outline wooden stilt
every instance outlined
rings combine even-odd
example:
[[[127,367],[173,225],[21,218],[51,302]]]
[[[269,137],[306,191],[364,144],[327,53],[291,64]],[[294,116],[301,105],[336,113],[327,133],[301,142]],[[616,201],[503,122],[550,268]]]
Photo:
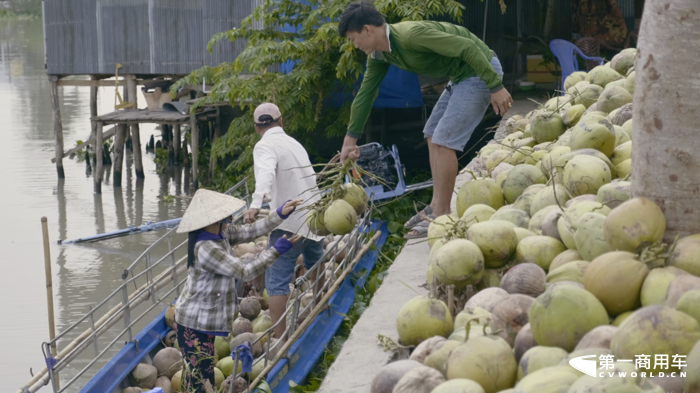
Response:
[[[140,131],[139,124],[135,124],[131,126],[131,132],[133,151],[134,166],[135,174],[137,179],[142,179],[145,177],[143,167],[142,154],[140,142]]]
[[[188,166],[190,165],[190,161],[188,151],[188,145],[187,140],[183,140],[182,145],[182,146],[183,166]]]
[[[97,158],[95,162],[95,169],[93,173],[94,185],[94,190],[96,194],[101,194],[101,186],[103,163],[103,158],[102,160],[103,152],[103,133],[102,135],[103,127],[103,122],[92,122],[97,125],[95,127],[95,140],[93,150],[94,150],[94,154]]]
[[[90,103],[89,101],[90,108],[90,115],[91,119],[98,115],[97,107],[98,95],[98,86],[90,86]],[[91,136],[93,139],[96,132],[97,123],[91,121]],[[94,145],[93,147],[93,152],[92,156],[93,162],[93,167],[95,162],[96,157],[99,157],[95,154]],[[91,74],[90,79],[93,80],[98,80],[97,76]]]
[[[199,188],[198,175],[198,157],[199,137],[199,133],[197,125],[196,114],[190,114],[191,136],[192,158],[192,183],[195,191]]]
[[[54,129],[56,146],[55,149],[55,159],[58,178],[63,179],[65,176],[62,159],[63,159],[63,146],[64,148],[63,134],[57,86],[58,77],[52,74],[49,78],[51,85],[51,97],[54,116]]]
[[[173,145],[174,159],[175,163],[179,165],[180,161],[179,154],[180,150],[181,138],[181,125],[176,123],[173,127],[173,142],[172,147]]]
[[[114,187],[121,187],[122,181],[122,173],[126,132],[127,124],[117,124],[117,131],[115,135],[114,144],[114,149],[113,149],[115,157],[114,156],[113,171],[113,183]]]
[[[42,217],[41,221],[44,250],[46,284],[49,326],[49,336],[51,341],[53,341],[55,337],[54,305],[53,296],[51,264],[49,237],[47,221],[47,217]],[[52,354],[54,357],[58,355],[56,343],[50,345]],[[59,381],[58,375],[55,375],[56,380]]]

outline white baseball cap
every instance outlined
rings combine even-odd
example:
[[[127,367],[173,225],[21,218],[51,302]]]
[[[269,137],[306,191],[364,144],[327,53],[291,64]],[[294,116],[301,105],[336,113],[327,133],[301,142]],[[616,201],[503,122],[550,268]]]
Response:
[[[261,125],[268,124],[275,121],[282,117],[279,109],[276,104],[270,103],[263,103],[256,108],[254,112],[254,119],[255,123]]]

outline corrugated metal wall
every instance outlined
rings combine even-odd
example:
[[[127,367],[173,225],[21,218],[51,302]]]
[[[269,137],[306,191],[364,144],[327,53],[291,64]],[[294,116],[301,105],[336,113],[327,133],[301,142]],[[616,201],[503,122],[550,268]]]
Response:
[[[261,0],[45,0],[44,11],[47,59],[47,73],[63,75],[94,74],[114,74],[117,62],[124,66],[119,72],[125,74],[186,74],[205,65],[217,65],[223,62],[234,60],[245,47],[245,42],[221,42],[214,47],[213,53],[209,53],[206,48],[207,43],[214,34],[239,26],[241,20],[249,15]]]

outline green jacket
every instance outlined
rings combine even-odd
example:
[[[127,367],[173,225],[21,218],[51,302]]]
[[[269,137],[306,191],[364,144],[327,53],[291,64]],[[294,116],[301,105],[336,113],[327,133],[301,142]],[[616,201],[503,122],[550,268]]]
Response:
[[[404,22],[388,25],[390,30],[390,44],[391,52],[375,52],[374,56],[369,56],[363,82],[352,104],[347,136],[359,138],[362,134],[373,104],[378,95],[380,85],[390,66],[394,65],[405,70],[432,77],[442,77],[449,76],[453,83],[458,83],[471,77],[478,76],[486,82],[488,88],[493,92],[503,89],[502,81],[490,64],[493,54],[489,47],[467,29],[447,22],[419,21],[415,22]]]

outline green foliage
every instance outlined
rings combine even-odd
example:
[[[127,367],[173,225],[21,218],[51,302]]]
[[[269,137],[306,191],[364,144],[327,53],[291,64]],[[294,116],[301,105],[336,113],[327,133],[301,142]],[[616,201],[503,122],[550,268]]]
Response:
[[[306,4],[293,0],[263,0],[253,13],[242,21],[240,27],[214,35],[207,46],[210,52],[219,41],[247,40],[247,46],[234,62],[221,64],[215,67],[203,67],[177,82],[171,89],[171,94],[187,84],[198,85],[206,79],[207,85],[212,86],[212,93],[198,101],[194,108],[201,104],[226,101],[240,105],[242,109],[250,109],[262,101],[274,102],[279,106],[284,118],[284,129],[305,145],[319,138],[344,135],[349,120],[350,102],[339,108],[324,104],[326,98],[339,93],[355,93],[356,83],[364,68],[367,55],[356,50],[351,42],[337,34],[337,22],[343,11],[353,0],[309,0]],[[229,156],[234,158],[226,168],[218,168],[227,174],[219,177],[215,174],[215,185],[220,189],[226,187],[218,181],[230,184],[247,175],[252,175],[252,150],[259,137],[254,131],[251,111],[245,111],[243,115],[232,122],[228,132],[214,143],[211,152],[218,158]],[[461,22],[464,6],[455,0],[376,0],[375,5],[385,16],[389,23],[411,20],[421,20],[441,16],[448,16]],[[267,72],[270,67],[292,61],[295,65],[289,73]],[[291,26],[295,32],[281,31],[279,26]]]
[[[162,174],[166,173],[167,169],[168,159],[168,151],[162,148],[156,148],[155,154],[154,161],[156,165],[156,171],[158,174]]]

